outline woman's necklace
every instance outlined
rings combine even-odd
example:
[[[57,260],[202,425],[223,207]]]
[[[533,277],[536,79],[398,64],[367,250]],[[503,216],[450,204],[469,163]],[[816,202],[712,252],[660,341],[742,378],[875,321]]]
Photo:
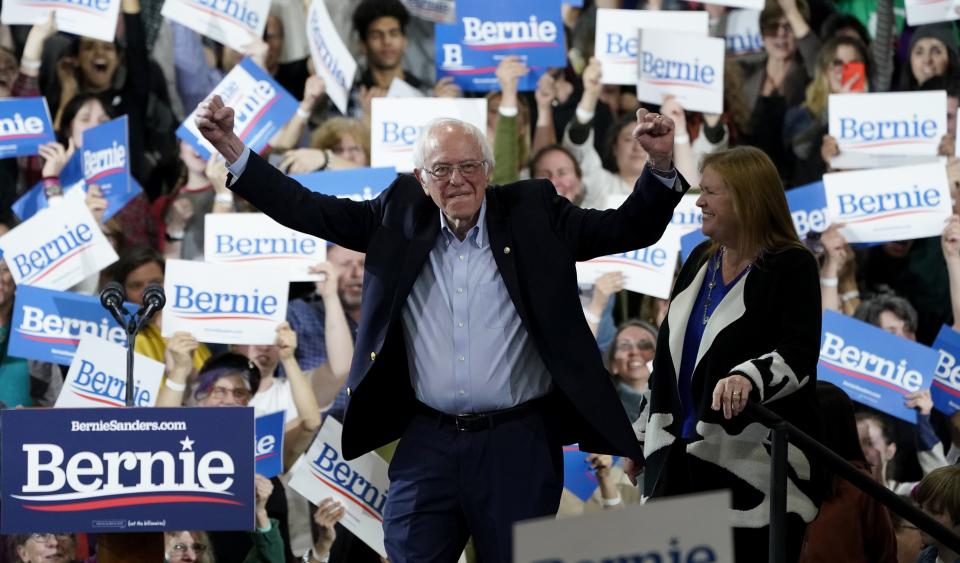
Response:
[[[710,309],[712,302],[712,292],[717,283],[717,272],[721,269],[723,257],[725,251],[725,247],[721,246],[717,256],[716,262],[712,266],[712,270],[711,278],[708,284],[708,291],[705,300],[702,322],[704,326],[707,324],[711,316]],[[749,262],[744,270],[744,273],[750,270],[752,266],[752,261]],[[736,278],[740,278],[739,274]]]

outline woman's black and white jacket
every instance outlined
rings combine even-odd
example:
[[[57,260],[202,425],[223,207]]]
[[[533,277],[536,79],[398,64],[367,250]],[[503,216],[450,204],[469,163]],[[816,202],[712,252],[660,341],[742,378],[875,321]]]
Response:
[[[796,248],[762,255],[728,292],[710,318],[704,330],[691,383],[696,422],[694,435],[687,441],[681,439],[683,417],[677,382],[687,324],[707,271],[709,242],[696,248],[682,268],[674,288],[668,313],[660,330],[647,404],[634,427],[643,444],[646,463],[643,477],[644,499],[664,495],[661,479],[669,475],[678,459],[684,460],[696,490],[732,489],[732,521],[735,527],[757,528],[769,525],[770,431],[744,414],[725,420],[721,411],[711,410],[712,393],[718,381],[736,372],[749,378],[753,385],[749,399],[762,403],[816,438],[819,434],[815,388],[821,326],[821,308],[818,267],[814,258],[806,249]],[[820,481],[809,457],[791,444],[788,455],[788,510],[810,523],[818,512]],[[685,448],[685,454],[667,456],[672,448]]]

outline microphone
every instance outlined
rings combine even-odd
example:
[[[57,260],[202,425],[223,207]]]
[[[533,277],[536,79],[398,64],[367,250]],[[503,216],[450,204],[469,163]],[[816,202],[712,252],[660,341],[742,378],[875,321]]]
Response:
[[[151,283],[146,286],[143,295],[143,305],[138,313],[142,316],[140,324],[145,325],[153,315],[164,307],[166,301],[163,287],[155,283]]]
[[[118,282],[109,282],[100,293],[100,301],[102,306],[110,312],[117,321],[121,327],[126,328],[122,306],[125,296],[123,288]]]

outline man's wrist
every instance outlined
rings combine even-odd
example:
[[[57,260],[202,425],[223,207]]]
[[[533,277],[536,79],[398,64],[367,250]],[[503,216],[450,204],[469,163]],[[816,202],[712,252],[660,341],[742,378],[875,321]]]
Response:
[[[228,166],[234,164],[241,156],[245,148],[244,142],[238,138],[235,134],[231,134],[224,147],[220,152]]]

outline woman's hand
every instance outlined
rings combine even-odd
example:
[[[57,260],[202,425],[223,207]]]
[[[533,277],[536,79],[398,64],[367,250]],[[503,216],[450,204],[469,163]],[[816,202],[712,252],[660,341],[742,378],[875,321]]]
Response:
[[[44,160],[42,171],[43,178],[59,177],[62,170],[73,155],[75,150],[72,138],[69,142],[69,146],[66,150],[60,143],[56,142],[47,143],[39,146],[39,154]]]
[[[753,388],[752,384],[748,378],[738,374],[734,374],[718,381],[713,392],[711,408],[716,411],[723,409],[724,419],[729,419],[743,411],[749,399],[749,395]]]

